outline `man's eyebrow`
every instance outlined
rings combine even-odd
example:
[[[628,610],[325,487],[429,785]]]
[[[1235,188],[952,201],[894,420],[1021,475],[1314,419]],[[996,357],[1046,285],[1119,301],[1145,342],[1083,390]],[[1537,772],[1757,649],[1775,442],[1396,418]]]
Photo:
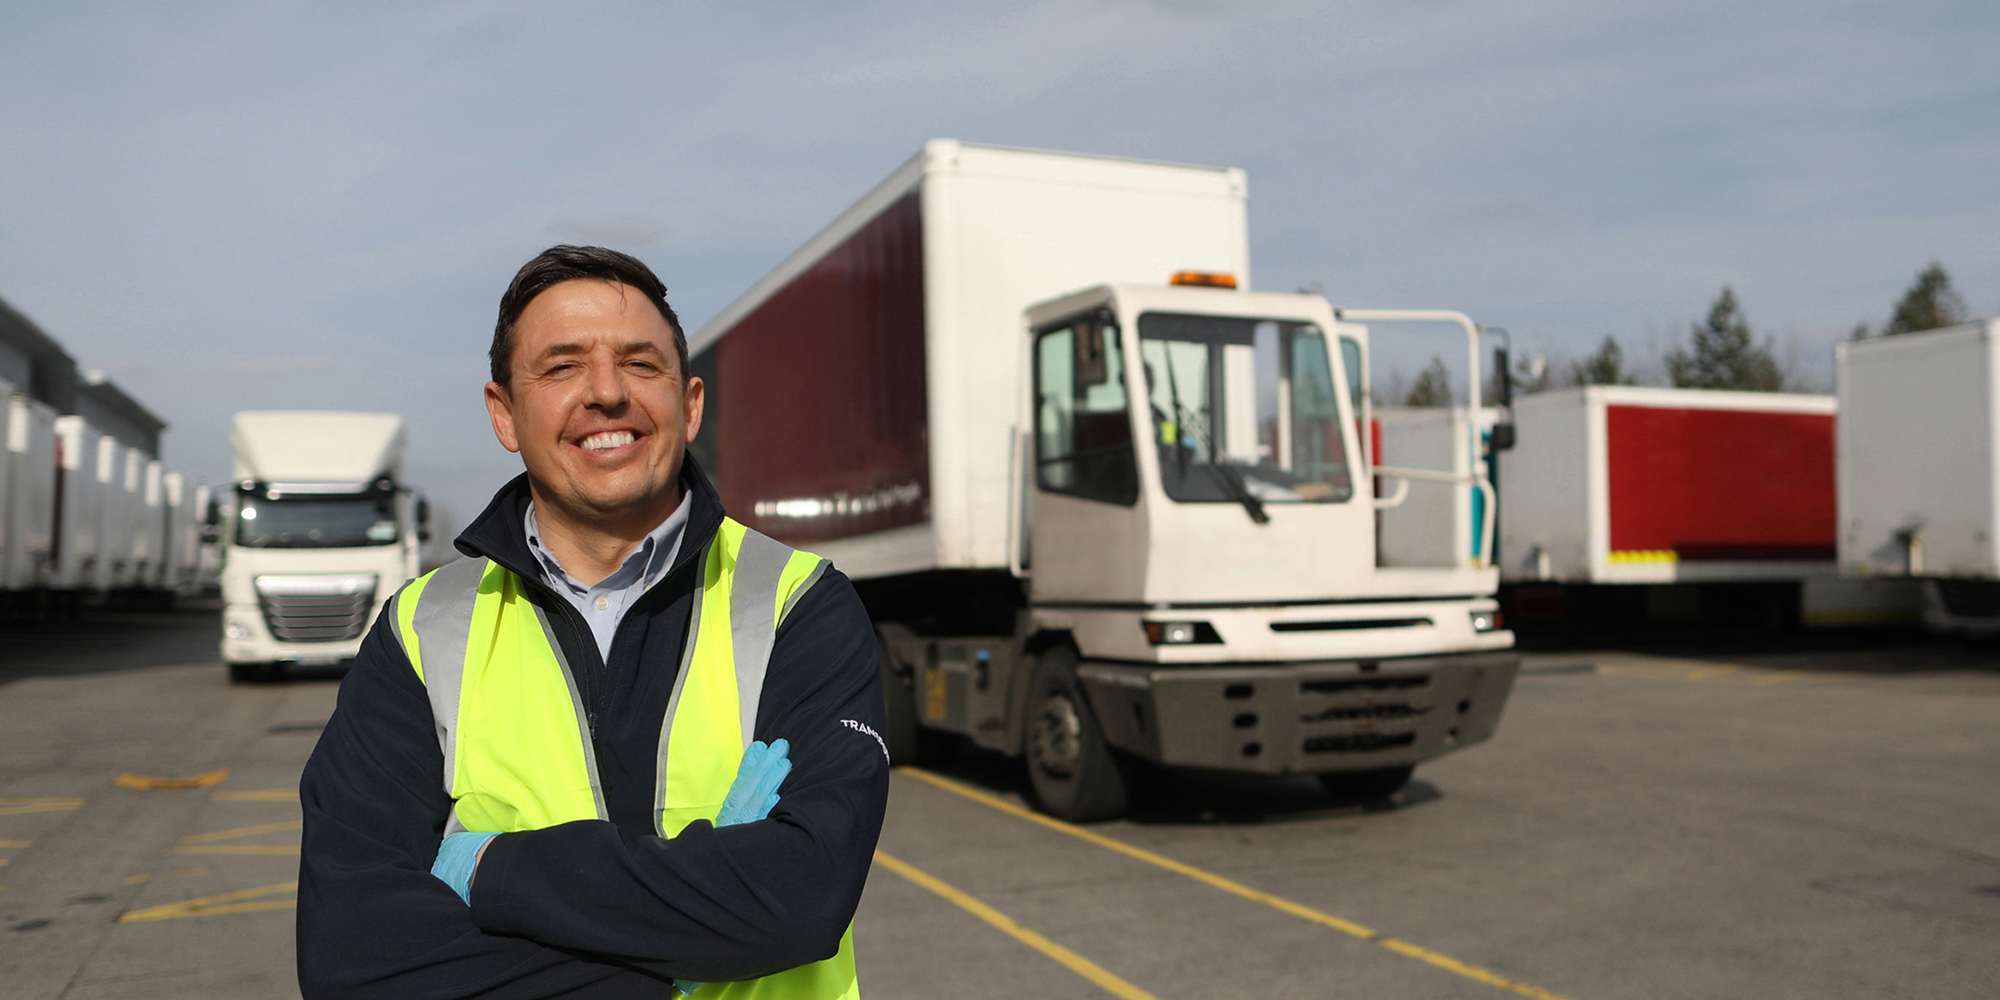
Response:
[[[537,356],[537,361],[542,361],[559,356],[569,354],[583,353],[586,349],[581,343],[569,342],[567,343],[559,343],[546,348]]]

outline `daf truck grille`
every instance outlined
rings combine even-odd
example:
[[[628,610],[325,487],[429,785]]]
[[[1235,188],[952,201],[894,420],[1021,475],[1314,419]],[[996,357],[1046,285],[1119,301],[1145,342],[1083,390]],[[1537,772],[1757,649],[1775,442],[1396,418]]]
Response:
[[[261,576],[254,579],[260,605],[268,629],[274,639],[287,642],[329,642],[350,641],[361,636],[367,628],[377,589],[378,578],[373,574],[330,576]]]

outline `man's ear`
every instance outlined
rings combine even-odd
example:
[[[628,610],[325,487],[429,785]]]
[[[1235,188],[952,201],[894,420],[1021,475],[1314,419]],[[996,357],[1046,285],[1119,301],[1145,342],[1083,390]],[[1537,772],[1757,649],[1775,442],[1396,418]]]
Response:
[[[510,390],[496,382],[489,381],[485,386],[484,399],[496,437],[505,449],[514,453],[520,453],[519,441],[515,431]]]
[[[686,430],[685,435],[686,443],[693,443],[701,426],[705,404],[705,383],[698,377],[690,376],[683,394],[684,420]]]

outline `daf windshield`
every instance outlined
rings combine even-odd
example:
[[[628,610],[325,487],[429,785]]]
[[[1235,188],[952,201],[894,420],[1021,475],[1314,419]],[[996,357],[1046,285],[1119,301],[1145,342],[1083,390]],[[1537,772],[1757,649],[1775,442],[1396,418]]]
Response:
[[[1353,490],[1327,336],[1317,325],[1305,322],[1153,313],[1141,315],[1138,323],[1153,434],[1166,494],[1181,502],[1240,502],[1254,511],[1263,503],[1347,501]]]
[[[236,520],[236,545],[263,548],[344,548],[394,544],[399,538],[393,491],[379,490],[354,494],[270,494],[260,490],[239,489]]]

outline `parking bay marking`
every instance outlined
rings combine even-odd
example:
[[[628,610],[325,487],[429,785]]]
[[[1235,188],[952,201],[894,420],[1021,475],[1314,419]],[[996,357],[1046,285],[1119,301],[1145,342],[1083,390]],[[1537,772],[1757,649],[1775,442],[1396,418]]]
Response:
[[[298,855],[300,848],[296,845],[230,845],[217,842],[302,828],[302,821],[295,820],[182,836],[180,845],[162,853],[173,854],[239,855]]]
[[[177,902],[124,913],[117,918],[117,922],[139,922],[296,908],[297,899],[271,900],[257,898],[285,892],[297,892],[298,882],[288,882]],[[245,900],[257,900],[253,902],[240,902]]]
[[[73,811],[81,808],[85,800],[81,798],[0,798],[0,816],[59,811]]]
[[[878,849],[873,857],[876,861],[910,881],[932,892],[1056,961],[1123,1000],[1157,1000],[1153,996],[1069,949],[1024,926],[968,894]]]
[[[217,801],[253,801],[298,802],[298,793],[296,788],[276,788],[270,789],[212,792],[210,798]]]
[[[1493,972],[1392,937],[1365,926],[1250,887],[1230,879],[1026,809],[932,773],[907,765],[895,769],[952,793],[1003,812],[1182,875],[1240,897],[1256,901],[1305,920],[1322,925],[1467,978],[1536,1000],[1566,1000],[1570,998],[1535,986],[1510,980]]]

